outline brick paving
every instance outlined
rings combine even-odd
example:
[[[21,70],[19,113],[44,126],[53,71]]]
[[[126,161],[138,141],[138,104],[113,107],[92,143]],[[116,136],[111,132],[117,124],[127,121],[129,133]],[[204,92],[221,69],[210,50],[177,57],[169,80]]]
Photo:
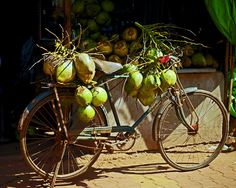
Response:
[[[103,154],[101,156],[88,173],[80,177],[78,177],[70,181],[56,182],[55,188],[112,188],[186,188],[232,188],[236,187],[236,152],[234,151],[220,154],[208,167],[190,172],[180,172],[172,168],[165,163],[159,154],[151,154],[144,151],[139,152]],[[28,167],[22,157],[19,150],[18,143],[10,143],[8,144],[0,144],[0,188],[25,188],[48,187],[49,183],[45,182]]]

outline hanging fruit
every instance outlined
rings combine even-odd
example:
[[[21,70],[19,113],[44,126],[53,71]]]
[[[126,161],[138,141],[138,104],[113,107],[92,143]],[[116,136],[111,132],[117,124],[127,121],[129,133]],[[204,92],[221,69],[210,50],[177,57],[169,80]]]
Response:
[[[155,91],[150,89],[151,90],[148,90],[143,87],[141,87],[138,93],[137,97],[141,103],[145,106],[147,106],[151,105],[154,101],[156,96],[156,92]]]
[[[162,71],[160,76],[161,80],[162,85],[163,84],[167,84],[167,86],[172,86],[176,83],[177,79],[176,73],[172,70],[170,69],[166,69]]]
[[[163,54],[161,50],[157,48],[152,47],[148,49],[146,53],[146,57],[152,60],[157,60],[158,58],[163,56]]]
[[[145,76],[143,80],[142,87],[146,89],[144,90],[154,90],[158,88],[161,84],[161,82],[159,76],[160,75],[154,74],[156,75],[152,74],[148,74],[150,75]]]
[[[85,86],[78,86],[76,89],[75,93],[75,97],[77,102],[80,106],[85,106],[91,104],[93,97],[92,92]]]
[[[76,55],[75,62],[75,67],[79,78],[83,83],[87,84],[91,83],[95,75],[95,64],[92,58],[86,53],[79,53]]]
[[[92,87],[91,92],[93,97],[92,100],[92,104],[97,107],[98,106],[100,106],[106,102],[108,98],[108,95],[105,89],[101,87],[97,86],[93,88]]]
[[[139,88],[142,86],[143,76],[139,71],[135,71],[137,72],[130,73],[128,78],[127,79],[125,83],[124,89],[127,93],[129,95],[133,97],[136,97],[138,93]]]
[[[86,105],[88,106],[79,106],[77,110],[77,114],[78,120],[85,124],[89,123],[95,116],[95,112],[94,108],[90,105]]]
[[[132,73],[138,71],[138,67],[136,65],[129,63],[124,65],[123,64],[122,72],[125,73]]]

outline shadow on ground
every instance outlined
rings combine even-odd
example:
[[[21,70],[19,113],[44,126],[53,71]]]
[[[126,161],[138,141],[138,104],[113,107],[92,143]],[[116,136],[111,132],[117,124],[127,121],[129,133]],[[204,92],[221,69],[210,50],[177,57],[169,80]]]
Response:
[[[50,186],[50,182],[44,180],[33,171],[26,163],[21,155],[17,144],[13,144],[6,146],[1,146],[3,152],[0,155],[0,188],[7,188],[9,187],[14,188],[33,188],[40,187],[42,188]],[[177,170],[172,168],[165,163],[150,163],[146,160],[145,163],[139,165],[135,164],[124,165],[124,164],[119,165],[119,161],[114,161],[114,166],[110,165],[109,167],[105,166],[97,167],[92,167],[84,174],[80,176],[70,180],[65,181],[61,181],[57,180],[55,187],[61,187],[73,185],[74,186],[87,187],[86,181],[90,181],[96,179],[104,179],[109,178],[109,173],[131,174],[140,175],[173,172]]]

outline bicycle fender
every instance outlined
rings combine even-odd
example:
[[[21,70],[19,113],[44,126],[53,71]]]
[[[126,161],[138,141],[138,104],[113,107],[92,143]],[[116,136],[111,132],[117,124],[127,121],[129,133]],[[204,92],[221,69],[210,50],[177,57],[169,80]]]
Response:
[[[52,91],[48,90],[46,91],[45,91],[35,97],[25,108],[22,114],[21,115],[18,125],[18,129],[19,131],[22,130],[23,125],[22,127],[22,125],[24,121],[27,117],[28,115],[35,105],[36,104],[43,99],[48,96],[52,94]]]
[[[152,127],[152,137],[154,141],[157,141],[157,129],[159,124],[160,118],[162,115],[166,107],[169,103],[170,102],[167,98],[167,100],[163,102],[161,106],[158,110],[155,116]],[[197,91],[199,89],[196,87],[187,87],[189,88],[184,88],[184,92],[187,93],[189,93]]]

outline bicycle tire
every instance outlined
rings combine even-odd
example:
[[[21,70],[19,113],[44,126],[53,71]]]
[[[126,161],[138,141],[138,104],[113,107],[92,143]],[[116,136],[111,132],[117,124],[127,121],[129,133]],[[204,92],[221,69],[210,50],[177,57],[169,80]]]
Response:
[[[45,92],[33,100],[26,108],[20,119],[18,129],[19,129],[20,143],[20,147],[24,158],[28,164],[36,173],[45,178],[51,179],[55,171],[56,164],[61,156],[63,149],[63,141],[57,126],[56,116],[53,110],[53,106],[56,100],[55,94],[52,92]],[[64,180],[76,177],[86,172],[95,162],[98,158],[103,148],[103,143],[96,141],[75,141],[78,134],[79,126],[83,126],[76,122],[75,114],[77,106],[75,100],[73,92],[59,92],[59,97],[61,102],[69,138],[68,144],[66,146],[64,155],[61,161],[61,165],[56,178],[59,180]],[[107,118],[105,108],[101,106],[95,108],[96,114],[94,119],[87,126],[107,126]]]
[[[157,134],[158,144],[161,155],[166,162],[171,166],[182,171],[187,171],[199,169],[208,166],[220,153],[224,145],[228,135],[228,119],[227,112],[223,103],[209,92],[204,90],[198,90],[187,94],[199,118],[197,125],[198,129],[196,134],[190,134],[185,126],[183,125],[176,112],[176,107],[174,103],[169,100],[165,105],[161,115],[157,119],[156,123],[158,123],[157,128]],[[188,108],[186,97],[183,96],[183,109],[187,120],[192,126],[196,126],[196,116],[189,116],[193,113]]]

